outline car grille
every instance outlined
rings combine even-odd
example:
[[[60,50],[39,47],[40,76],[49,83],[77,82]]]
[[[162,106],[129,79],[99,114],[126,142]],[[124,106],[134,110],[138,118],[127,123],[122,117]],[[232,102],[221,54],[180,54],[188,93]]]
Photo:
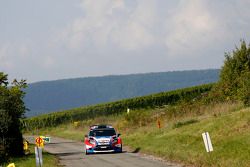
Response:
[[[98,145],[93,149],[97,151],[106,150],[112,150],[112,147],[109,145]]]
[[[109,142],[98,142],[98,145],[109,145]]]

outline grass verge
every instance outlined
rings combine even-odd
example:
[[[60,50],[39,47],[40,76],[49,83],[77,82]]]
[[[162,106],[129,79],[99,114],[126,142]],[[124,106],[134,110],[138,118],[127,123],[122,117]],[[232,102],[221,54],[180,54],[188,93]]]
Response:
[[[248,109],[216,117],[211,117],[192,124],[185,125],[178,128],[173,128],[170,126],[163,129],[158,129],[155,127],[145,127],[136,129],[131,133],[127,134],[124,138],[124,142],[134,148],[139,148],[144,152],[156,155],[174,161],[176,161],[195,166],[214,166],[247,167],[250,163],[250,109]],[[206,153],[201,135],[204,131],[209,131],[214,149],[213,153]]]
[[[12,158],[8,161],[11,163],[13,163],[18,167],[32,167],[36,166],[35,154],[35,150],[34,149],[35,145],[30,145],[29,148],[30,148],[30,152],[29,154],[22,157]],[[43,151],[43,167],[59,167],[58,163],[58,159],[53,155]],[[7,166],[9,164],[4,164],[4,166]]]

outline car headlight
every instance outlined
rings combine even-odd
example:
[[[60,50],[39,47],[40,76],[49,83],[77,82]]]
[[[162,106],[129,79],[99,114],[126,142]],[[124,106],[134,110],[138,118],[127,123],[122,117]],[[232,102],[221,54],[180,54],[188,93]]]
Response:
[[[89,143],[95,145],[96,143],[96,141],[92,139],[92,140],[89,141]]]
[[[115,147],[121,147],[121,144],[116,144]]]

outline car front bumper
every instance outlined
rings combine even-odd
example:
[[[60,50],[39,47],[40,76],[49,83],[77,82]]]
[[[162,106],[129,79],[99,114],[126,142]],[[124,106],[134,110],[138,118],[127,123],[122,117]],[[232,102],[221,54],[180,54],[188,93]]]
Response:
[[[86,153],[103,153],[108,152],[106,153],[111,152],[122,152],[122,148],[120,147],[113,147],[109,145],[104,146],[102,145],[98,146],[98,145],[94,147],[87,147],[86,145]]]

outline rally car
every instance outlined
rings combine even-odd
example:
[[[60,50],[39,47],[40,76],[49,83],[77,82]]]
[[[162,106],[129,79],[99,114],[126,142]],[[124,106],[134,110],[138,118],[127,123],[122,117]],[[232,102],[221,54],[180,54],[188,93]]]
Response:
[[[84,144],[85,142],[85,153],[86,155],[91,153],[110,152],[122,152],[122,139],[120,138],[120,134],[117,134],[114,128],[110,125],[94,125],[90,126],[89,134],[87,135],[85,135]]]

